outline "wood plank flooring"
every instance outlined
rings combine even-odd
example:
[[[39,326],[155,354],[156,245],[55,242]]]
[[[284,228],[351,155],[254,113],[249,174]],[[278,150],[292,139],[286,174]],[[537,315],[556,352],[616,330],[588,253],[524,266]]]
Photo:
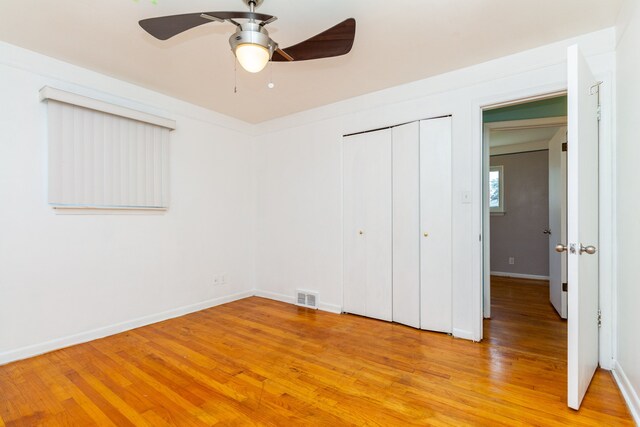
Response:
[[[486,322],[485,342],[477,343],[361,317],[320,312],[254,297],[0,367],[0,426],[144,426],[271,425],[278,426],[313,425],[379,425],[384,426],[439,425],[634,425],[609,372],[599,370],[579,413],[566,408],[566,327],[548,303],[546,286],[529,282],[496,278],[492,287],[493,319]]]

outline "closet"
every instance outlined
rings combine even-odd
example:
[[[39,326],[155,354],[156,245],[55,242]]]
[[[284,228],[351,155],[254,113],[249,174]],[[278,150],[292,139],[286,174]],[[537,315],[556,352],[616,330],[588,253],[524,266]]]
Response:
[[[451,198],[451,117],[446,117],[421,121],[370,132],[344,137],[343,146],[344,272],[344,312],[405,324],[413,327],[450,333],[452,329]]]

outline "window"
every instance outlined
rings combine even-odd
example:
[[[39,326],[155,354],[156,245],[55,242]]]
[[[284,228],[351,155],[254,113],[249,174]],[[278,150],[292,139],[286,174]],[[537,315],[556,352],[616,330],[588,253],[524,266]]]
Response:
[[[48,101],[48,203],[58,209],[167,209],[169,200],[169,132],[176,127],[174,121],[59,90],[46,87],[40,91],[41,99]]]
[[[491,166],[489,174],[489,205],[491,213],[504,213],[504,175],[503,166]]]

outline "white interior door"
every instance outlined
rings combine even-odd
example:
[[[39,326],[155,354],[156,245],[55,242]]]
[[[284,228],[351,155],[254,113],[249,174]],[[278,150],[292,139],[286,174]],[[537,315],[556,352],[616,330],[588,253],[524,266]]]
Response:
[[[451,184],[452,177],[451,164],[451,117],[420,121],[420,211],[421,235],[420,239],[421,287],[420,293],[421,329],[452,333],[452,207]]]
[[[393,321],[418,328],[420,327],[420,193],[419,187],[420,176],[419,137],[420,133],[419,122],[415,122],[396,127],[392,129],[393,163]]]
[[[365,201],[363,188],[366,184],[364,170],[367,159],[366,146],[366,140],[361,135],[343,138],[343,193],[344,247],[344,281],[343,308],[345,312],[361,315],[365,315],[365,299],[362,297],[366,291],[366,251],[365,242],[359,232],[364,229],[364,220],[361,213],[365,208]]]
[[[391,321],[392,317],[392,215],[391,130],[383,130],[344,138],[343,149],[344,175],[343,187],[344,227],[344,311],[351,313]]]
[[[482,186],[482,206],[483,210],[482,231],[482,243],[483,247],[482,254],[483,276],[482,291],[483,289],[483,317],[487,319],[491,317],[491,303],[490,248],[490,206],[489,188],[490,166],[490,128],[485,124],[483,131],[483,148],[482,159],[483,167]]]
[[[554,308],[562,318],[567,319],[567,292],[563,290],[563,283],[566,283],[566,254],[556,252],[555,248],[557,244],[567,241],[566,236],[566,155],[562,148],[566,140],[567,128],[562,126],[549,142],[549,262],[549,273],[550,281],[549,286],[550,300]]]
[[[598,246],[598,123],[597,115],[598,95],[596,80],[575,44],[568,49],[568,202],[568,254],[567,258],[568,278],[568,406],[575,409],[579,408],[598,364],[598,252],[591,254]]]

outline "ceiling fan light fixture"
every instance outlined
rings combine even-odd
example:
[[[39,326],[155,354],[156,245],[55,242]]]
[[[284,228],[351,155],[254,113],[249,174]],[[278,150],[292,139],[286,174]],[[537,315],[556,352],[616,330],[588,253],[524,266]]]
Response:
[[[242,67],[247,71],[253,73],[260,72],[268,63],[277,47],[277,44],[270,38],[266,29],[255,22],[250,22],[239,25],[235,33],[230,37],[229,41],[231,48]]]
[[[270,59],[270,54],[268,49],[260,45],[256,44],[245,43],[238,45],[235,49],[235,55],[242,67],[247,71],[253,73],[257,73],[263,70],[269,61]]]

